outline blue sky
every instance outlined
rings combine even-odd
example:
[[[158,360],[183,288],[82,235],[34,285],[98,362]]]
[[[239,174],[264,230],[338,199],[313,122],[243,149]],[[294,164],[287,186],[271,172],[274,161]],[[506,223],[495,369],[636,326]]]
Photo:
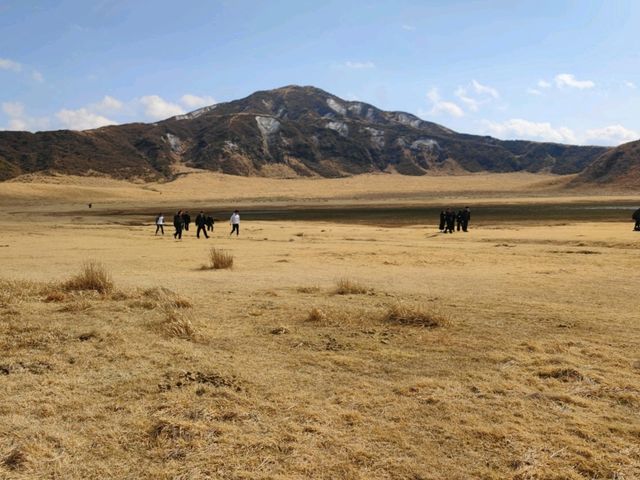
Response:
[[[246,1],[84,0],[0,0],[0,130],[86,129],[113,123],[157,120],[209,104],[241,98],[253,92],[291,84],[314,85],[346,99],[366,101],[384,109],[407,111],[461,132],[567,143],[613,145],[640,138],[640,1],[432,1],[404,0],[371,2],[342,0]]]

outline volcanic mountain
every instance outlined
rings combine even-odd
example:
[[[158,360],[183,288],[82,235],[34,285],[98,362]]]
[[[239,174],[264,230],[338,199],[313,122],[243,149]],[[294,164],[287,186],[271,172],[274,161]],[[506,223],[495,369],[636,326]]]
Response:
[[[605,152],[597,158],[582,172],[572,181],[572,185],[595,184],[610,186],[631,187],[639,188],[640,184],[640,140],[624,144]]]
[[[120,178],[172,179],[179,165],[237,175],[338,177],[370,172],[393,171],[408,175],[422,175],[435,171],[464,172],[503,172],[522,171],[567,174],[580,172],[594,160],[607,152],[607,148],[521,141],[502,141],[491,137],[461,134],[408,113],[383,111],[367,103],[345,100],[314,87],[287,86],[279,89],[257,92],[243,99],[214,105],[152,124],[136,123],[105,127],[88,131],[0,132],[0,180],[40,171],[82,175],[98,173]]]

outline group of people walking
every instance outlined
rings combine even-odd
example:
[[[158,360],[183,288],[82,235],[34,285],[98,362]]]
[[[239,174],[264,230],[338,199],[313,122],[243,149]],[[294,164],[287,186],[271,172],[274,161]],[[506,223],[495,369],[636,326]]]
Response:
[[[440,212],[439,231],[445,233],[453,233],[455,227],[458,231],[462,230],[463,232],[467,232],[471,216],[470,207],[466,207],[460,210],[456,213],[453,209],[449,208]]]
[[[211,216],[206,214],[201,210],[196,217],[194,223],[197,228],[195,237],[200,238],[201,232],[205,238],[209,238],[208,232],[213,231],[216,220]],[[180,240],[184,231],[188,231],[191,223],[191,217],[188,211],[179,210],[173,217],[173,225],[175,229],[174,238]],[[231,216],[230,221],[232,228],[230,235],[234,234],[239,235],[240,218],[239,211],[235,210]],[[156,228],[155,235],[164,234],[165,217],[161,212],[156,218],[155,222]]]

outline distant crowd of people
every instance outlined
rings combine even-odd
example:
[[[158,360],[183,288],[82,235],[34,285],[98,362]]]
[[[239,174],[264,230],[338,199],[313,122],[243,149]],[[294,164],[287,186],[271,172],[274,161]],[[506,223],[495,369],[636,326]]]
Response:
[[[467,232],[471,216],[470,207],[465,207],[464,209],[460,210],[456,213],[453,209],[449,208],[440,212],[439,230],[443,233],[454,233],[454,228],[460,231]]]
[[[216,220],[210,215],[206,214],[201,210],[196,217],[194,223],[197,228],[195,237],[200,238],[201,232],[207,240],[209,237],[208,233],[213,231]],[[179,210],[173,217],[173,224],[175,231],[173,235],[175,239],[181,240],[184,231],[188,231],[191,223],[191,217],[188,211]],[[239,236],[240,218],[239,210],[235,210],[230,218],[230,223],[232,227],[230,234],[236,233]],[[156,230],[155,235],[159,234],[164,235],[165,216],[161,212],[155,219]]]
[[[472,214],[468,206],[456,212],[453,208],[448,208],[440,212],[439,231],[443,233],[452,233],[457,230],[467,232]],[[201,232],[205,238],[209,238],[208,232],[213,231],[216,220],[211,216],[206,214],[201,210],[195,219],[195,224],[197,228],[196,237],[200,238]],[[178,239],[182,238],[183,231],[189,231],[189,227],[191,223],[191,217],[188,211],[179,210],[173,217],[173,224],[175,229],[174,238]],[[235,210],[231,216],[229,221],[232,228],[229,235],[239,235],[240,221],[240,215],[238,210]],[[164,234],[165,219],[161,212],[156,218],[155,222],[156,228],[155,235]],[[632,214],[632,218],[635,222],[634,231],[640,231],[640,207]]]

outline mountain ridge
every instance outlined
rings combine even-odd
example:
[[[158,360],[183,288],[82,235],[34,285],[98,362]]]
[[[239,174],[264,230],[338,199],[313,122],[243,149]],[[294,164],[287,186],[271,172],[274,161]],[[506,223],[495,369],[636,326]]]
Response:
[[[27,173],[50,172],[77,174],[101,173],[117,178],[172,179],[178,165],[243,176],[307,176],[338,177],[374,172],[392,171],[407,175],[423,175],[436,171],[465,172],[503,172],[520,171],[577,174],[610,149],[594,146],[577,146],[516,140],[503,141],[490,137],[459,133],[406,112],[382,110],[365,102],[344,100],[316,87],[290,85],[271,90],[257,91],[244,98],[210,106],[153,123],[131,123],[84,131],[0,132],[0,181]]]

